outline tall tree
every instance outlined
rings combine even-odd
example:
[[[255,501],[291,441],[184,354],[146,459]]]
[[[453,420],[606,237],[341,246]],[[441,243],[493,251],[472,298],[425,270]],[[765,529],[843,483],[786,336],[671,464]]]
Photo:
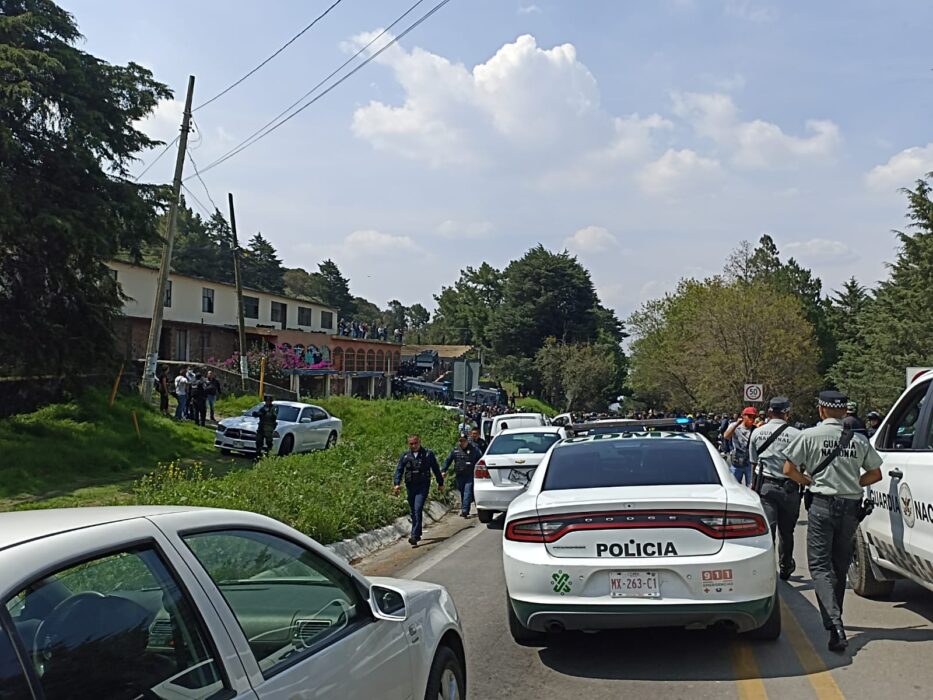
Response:
[[[424,328],[430,320],[430,313],[421,303],[416,303],[409,307],[407,311],[407,317],[410,327],[418,330]]]
[[[232,249],[232,234],[229,225],[220,213],[216,212],[206,221],[186,206],[183,200],[180,206],[175,249],[173,253],[172,266],[176,272],[228,283],[234,283],[234,273]],[[167,222],[163,221],[163,227]]]
[[[451,286],[442,288],[441,292],[435,296],[437,307],[431,331],[434,340],[441,342],[474,345],[487,349],[491,348],[490,329],[493,317],[498,313],[502,302],[503,290],[503,273],[484,262],[479,268],[468,267],[461,271],[460,279]]]
[[[154,80],[150,71],[134,63],[115,67],[75,47],[81,36],[71,15],[49,0],[0,0],[0,261],[0,366],[5,371],[58,372],[86,370],[113,355],[113,321],[122,306],[119,286],[113,282],[105,263],[123,249],[139,255],[146,242],[156,240],[155,208],[165,202],[163,189],[136,184],[127,177],[135,154],[158,144],[134,127],[151,112],[159,100],[172,96],[166,86]]]
[[[283,282],[285,286],[285,293],[290,296],[309,297],[315,297],[315,285],[312,277],[307,271],[302,268],[291,268],[284,271],[283,278]]]
[[[248,249],[244,252],[243,261],[243,278],[245,286],[272,293],[284,293],[284,274],[285,270],[273,245],[258,232],[250,241]]]
[[[311,273],[313,296],[338,310],[340,317],[347,319],[354,318],[357,313],[357,305],[349,289],[349,281],[341,272],[336,264],[331,259],[327,259],[318,264],[318,273]]]

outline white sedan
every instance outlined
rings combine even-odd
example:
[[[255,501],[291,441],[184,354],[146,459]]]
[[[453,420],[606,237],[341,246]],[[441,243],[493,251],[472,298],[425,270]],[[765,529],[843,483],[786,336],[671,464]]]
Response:
[[[525,489],[535,469],[541,462],[551,446],[567,436],[565,428],[552,426],[538,426],[540,427],[510,429],[499,433],[489,445],[482,459],[478,463],[474,472],[474,498],[476,502],[478,520],[482,523],[489,523],[496,512],[505,513],[513,499]]]
[[[554,446],[536,471],[526,491],[512,502],[506,517],[503,548],[510,632],[518,643],[540,644],[549,632],[634,627],[669,626],[693,628],[726,625],[760,640],[778,638],[781,628],[774,545],[760,500],[756,493],[738,484],[713,446],[697,434],[668,432],[593,435],[565,440]]]
[[[318,406],[304,403],[285,401],[274,401],[273,405],[277,408],[277,422],[273,442],[272,453],[284,456],[292,453],[332,448],[342,435],[343,422]],[[237,452],[253,455],[256,450],[256,435],[259,421],[253,414],[264,405],[260,403],[244,412],[241,416],[223,419],[218,423],[215,435],[215,445],[222,453]]]
[[[444,587],[428,583],[380,578],[366,579],[324,547],[279,522],[255,514],[222,510],[149,506],[0,513],[0,696],[20,700],[73,698],[191,700],[213,698],[280,700],[300,697],[327,700],[464,698],[466,689],[463,637],[456,607]]]

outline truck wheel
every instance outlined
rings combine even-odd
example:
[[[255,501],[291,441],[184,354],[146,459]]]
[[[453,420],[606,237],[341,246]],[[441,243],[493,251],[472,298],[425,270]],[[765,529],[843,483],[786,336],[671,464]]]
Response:
[[[485,524],[490,523],[493,519],[494,514],[493,511],[477,509],[477,517],[479,522]]]
[[[774,597],[772,610],[769,616],[763,625],[757,629],[751,630],[745,633],[745,637],[752,640],[771,641],[777,640],[780,636],[782,627],[781,614],[780,598],[776,590]]]
[[[891,595],[895,581],[880,581],[874,575],[870,561],[870,554],[867,542],[860,527],[856,530],[854,554],[848,573],[848,578],[853,589],[858,595],[868,598],[885,598]]]
[[[532,630],[524,626],[517,617],[511,602],[507,595],[506,599],[509,630],[514,641],[521,646],[543,646],[547,640],[547,636],[545,633]]]

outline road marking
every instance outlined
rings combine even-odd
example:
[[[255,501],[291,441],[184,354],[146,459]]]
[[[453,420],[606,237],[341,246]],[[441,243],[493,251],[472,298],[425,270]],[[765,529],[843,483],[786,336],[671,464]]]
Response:
[[[813,645],[788,605],[781,599],[782,619],[785,634],[793,649],[801,663],[808,680],[815,692],[818,700],[845,700],[845,697],[815,649]]]
[[[436,551],[426,557],[413,566],[408,568],[396,575],[400,578],[416,579],[465,545],[480,534],[489,530],[484,526],[477,525],[465,529],[470,530],[464,537],[458,537],[464,530],[460,531],[453,536],[451,541]]]
[[[767,700],[768,696],[757,665],[753,650],[747,642],[737,641],[732,644],[733,665],[736,673],[739,700]]]

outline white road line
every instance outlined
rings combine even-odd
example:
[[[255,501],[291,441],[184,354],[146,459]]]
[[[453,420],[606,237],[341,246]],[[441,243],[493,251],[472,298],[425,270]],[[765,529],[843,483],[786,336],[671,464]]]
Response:
[[[416,579],[438,564],[482,533],[489,530],[485,525],[476,524],[472,527],[461,531],[454,535],[450,541],[434,552],[419,561],[414,565],[397,574],[398,578]],[[468,532],[464,536],[460,537],[460,533]]]

